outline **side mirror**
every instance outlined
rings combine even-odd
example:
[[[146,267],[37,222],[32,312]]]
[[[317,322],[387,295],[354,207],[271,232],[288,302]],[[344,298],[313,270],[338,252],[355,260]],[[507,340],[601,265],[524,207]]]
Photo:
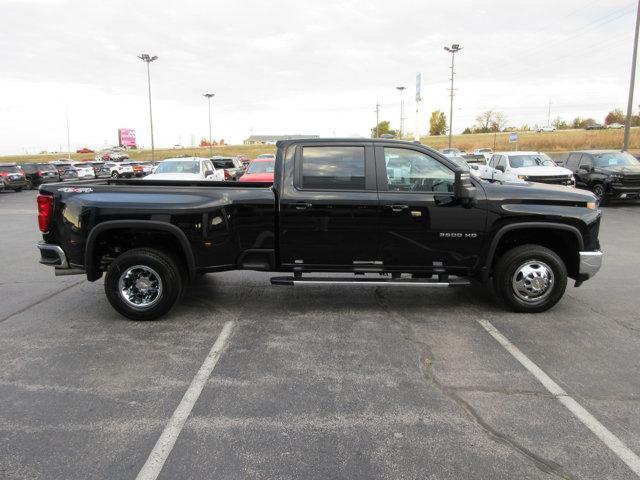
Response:
[[[495,170],[501,171],[503,174],[505,171],[505,167],[503,165],[499,165],[495,167]]]
[[[579,170],[584,170],[582,171],[590,172],[591,170],[591,166],[589,165],[584,164],[579,166]]]
[[[208,170],[204,172],[205,176],[206,177],[213,176],[214,172],[210,170]]]
[[[455,198],[459,200],[463,206],[469,208],[474,204],[477,193],[476,187],[472,184],[469,170],[465,171],[458,171],[455,173],[454,192]]]

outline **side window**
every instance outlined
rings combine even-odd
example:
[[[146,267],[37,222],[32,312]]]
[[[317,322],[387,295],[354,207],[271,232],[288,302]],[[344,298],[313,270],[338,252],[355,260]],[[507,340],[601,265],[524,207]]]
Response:
[[[453,192],[455,173],[438,161],[420,152],[401,148],[385,148],[384,152],[389,191],[445,192]]]
[[[302,189],[335,190],[365,190],[365,147],[337,146],[321,146],[319,147],[303,147],[301,167],[302,171]]]
[[[492,155],[489,162],[489,166],[493,168],[495,168],[497,160],[498,160],[499,156],[500,155]]]
[[[506,172],[507,166],[507,157],[504,155],[500,155],[499,158],[498,162],[496,166],[502,166],[505,170]]]
[[[577,153],[571,153],[568,157],[565,163],[565,167],[572,170],[576,170],[578,166],[581,154]]]
[[[583,154],[581,159],[580,162],[580,167],[585,166],[591,168],[593,164],[592,165],[592,160],[590,156],[586,154]]]
[[[211,171],[213,172],[215,170],[211,161],[207,160],[204,163],[204,171]]]

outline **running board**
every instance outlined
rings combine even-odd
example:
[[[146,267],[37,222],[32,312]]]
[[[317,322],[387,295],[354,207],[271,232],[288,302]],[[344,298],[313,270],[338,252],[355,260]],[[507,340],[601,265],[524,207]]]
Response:
[[[469,285],[471,281],[464,279],[453,279],[445,281],[409,278],[385,279],[353,278],[303,277],[272,277],[270,280],[272,285],[284,285],[288,286],[301,285],[352,285],[373,286],[432,287],[441,287],[464,286]]]

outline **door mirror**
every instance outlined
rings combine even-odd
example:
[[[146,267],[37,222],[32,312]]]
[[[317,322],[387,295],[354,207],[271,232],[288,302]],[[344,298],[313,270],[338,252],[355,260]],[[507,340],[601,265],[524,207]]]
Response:
[[[477,192],[476,188],[471,181],[469,170],[466,171],[458,171],[455,173],[454,192],[455,197],[466,207],[471,207],[475,200]]]
[[[214,172],[212,170],[208,170],[204,172],[205,176],[206,177],[213,176]]]
[[[505,172],[505,167],[503,165],[499,165],[495,167],[495,170],[497,170],[503,173]]]
[[[584,170],[582,171],[590,172],[591,170],[591,166],[587,164],[582,164],[579,166],[579,170]]]

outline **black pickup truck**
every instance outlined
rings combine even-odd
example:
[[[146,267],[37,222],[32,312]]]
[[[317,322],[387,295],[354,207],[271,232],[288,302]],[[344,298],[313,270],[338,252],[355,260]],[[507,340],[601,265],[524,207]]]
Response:
[[[421,144],[393,140],[311,139],[278,141],[274,184],[240,184],[233,182],[201,182],[109,180],[42,185],[38,198],[39,224],[44,240],[38,243],[42,263],[55,267],[56,274],[85,274],[93,282],[106,273],[104,284],[107,299],[118,312],[131,319],[152,320],[166,313],[180,297],[184,288],[201,274],[239,269],[280,272],[271,282],[278,285],[323,284],[332,283],[426,288],[465,285],[473,278],[494,283],[495,290],[508,307],[519,312],[542,312],[557,303],[565,291],[568,277],[575,279],[576,287],[599,271],[602,257],[598,237],[601,214],[594,194],[568,187],[525,183],[513,184],[484,181],[471,177],[468,168]]]

